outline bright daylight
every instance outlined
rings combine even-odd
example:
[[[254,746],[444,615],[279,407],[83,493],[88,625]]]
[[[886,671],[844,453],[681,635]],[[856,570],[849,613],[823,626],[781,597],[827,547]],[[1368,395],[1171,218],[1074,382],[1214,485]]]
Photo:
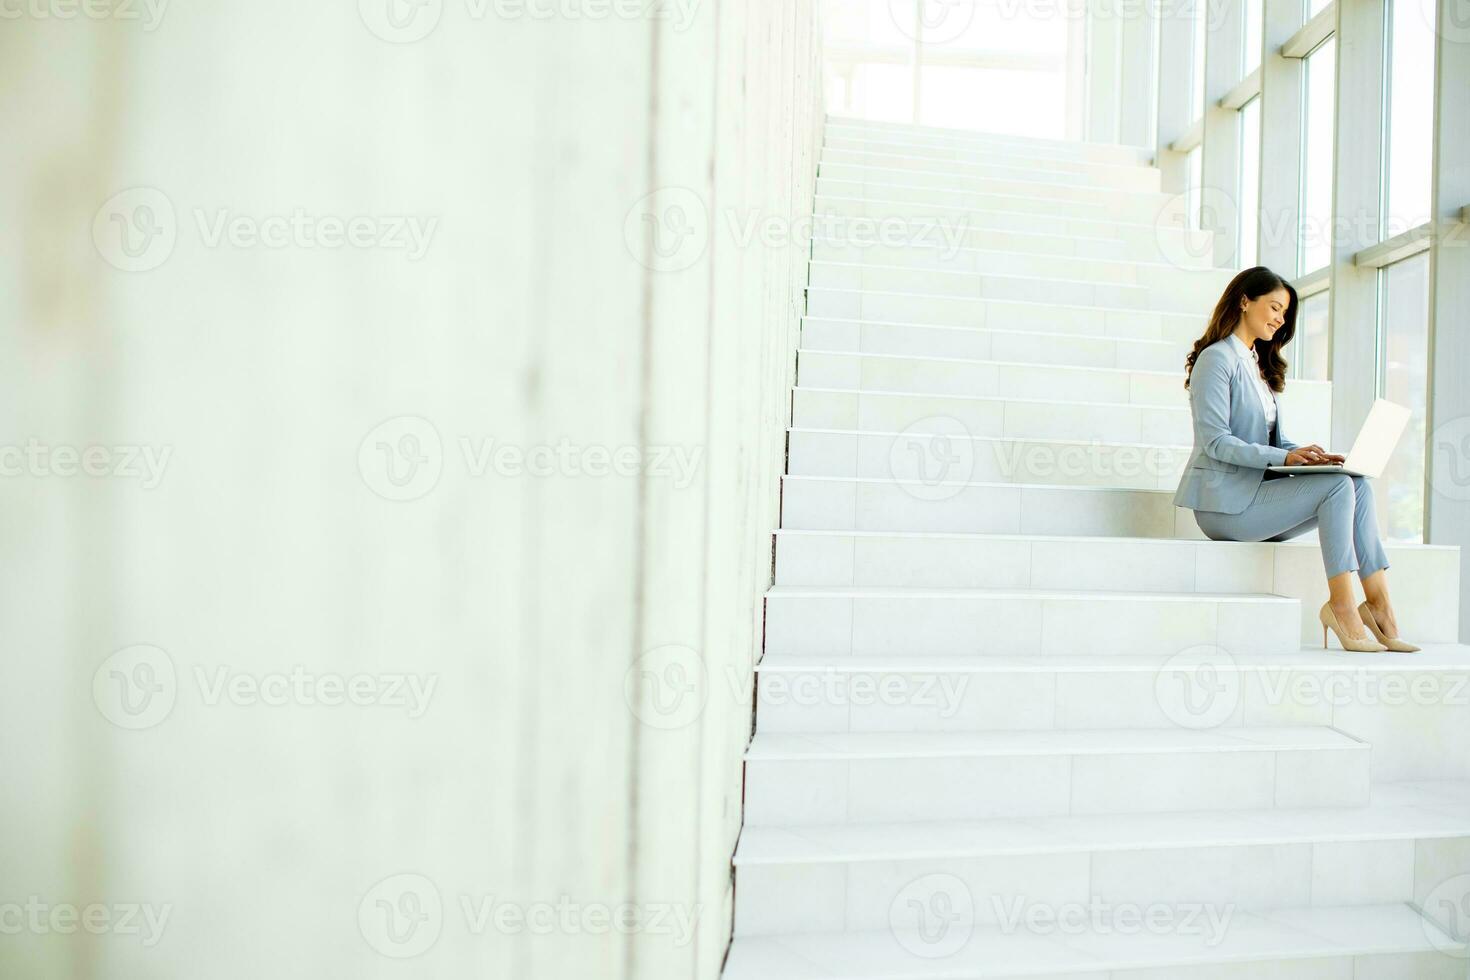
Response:
[[[1457,0],[0,0],[0,639],[0,980],[1470,980],[1470,15]]]

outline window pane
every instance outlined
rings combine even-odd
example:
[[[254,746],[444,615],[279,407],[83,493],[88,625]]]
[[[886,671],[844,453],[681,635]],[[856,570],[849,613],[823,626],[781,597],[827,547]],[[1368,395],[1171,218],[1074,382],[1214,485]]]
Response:
[[[1301,302],[1298,312],[1294,339],[1285,355],[1290,360],[1294,377],[1305,380],[1323,381],[1328,380],[1328,326],[1329,292],[1323,291],[1307,298]]]
[[[1330,0],[1308,0],[1307,12],[1306,16],[1308,20],[1326,7]]]
[[[1381,307],[1380,322],[1382,360],[1380,366],[1383,398],[1409,407],[1413,414],[1377,488],[1379,516],[1386,537],[1394,540],[1421,541],[1423,536],[1428,296],[1428,253],[1422,253],[1385,268],[1380,274]]]
[[[927,66],[921,69],[920,92],[920,121],[923,125],[966,128],[1042,138],[1065,139],[1066,82],[1064,72],[1057,72]],[[1005,98],[992,97],[994,93],[1007,93]],[[1012,93],[1024,93],[1024,97],[1010,98]]]
[[[912,86],[913,70],[910,66],[864,63],[858,63],[840,67],[829,64],[827,71],[828,111],[838,114],[881,121],[909,123],[913,121]]]
[[[1388,128],[1386,210],[1382,232],[1386,239],[1428,221],[1431,169],[1434,55],[1433,4],[1424,4],[1419,0],[1392,0],[1389,61]]]
[[[1189,226],[1197,229],[1201,227],[1201,195],[1200,190],[1202,182],[1202,147],[1197,146],[1188,153],[1189,179],[1187,204]]]
[[[1334,120],[1333,115],[1335,60],[1334,40],[1329,38],[1307,57],[1304,91],[1304,154],[1300,208],[1302,225],[1299,237],[1299,274],[1309,273],[1330,263],[1333,143]]]
[[[1240,268],[1256,265],[1259,216],[1260,160],[1260,98],[1250,100],[1240,111],[1241,134],[1239,224],[1239,242]]]
[[[1242,78],[1248,75],[1259,66],[1262,44],[1263,0],[1244,0],[1244,10],[1245,22]]]
[[[1192,95],[1193,103],[1196,107],[1196,115],[1201,118],[1204,113],[1204,100],[1205,43],[1208,27],[1207,0],[1194,0],[1194,31],[1192,65]]]

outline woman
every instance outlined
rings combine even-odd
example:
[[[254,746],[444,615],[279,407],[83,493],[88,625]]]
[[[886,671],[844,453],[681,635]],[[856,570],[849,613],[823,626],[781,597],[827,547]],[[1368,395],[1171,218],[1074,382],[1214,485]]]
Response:
[[[1330,596],[1319,612],[1325,650],[1327,629],[1333,630],[1345,650],[1412,652],[1419,648],[1400,639],[1387,587],[1387,558],[1378,535],[1372,490],[1366,478],[1334,473],[1292,475],[1266,472],[1267,466],[1341,463],[1345,459],[1316,445],[1301,446],[1284,439],[1276,394],[1284,389],[1286,365],[1280,351],[1293,337],[1298,306],[1296,290],[1269,269],[1257,266],[1238,273],[1224,290],[1206,330],[1186,359],[1186,382],[1193,418],[1194,448],[1174,499],[1176,505],[1191,508],[1202,531],[1213,540],[1283,541],[1317,527]],[[1354,571],[1361,579],[1367,602],[1357,605],[1351,581]]]

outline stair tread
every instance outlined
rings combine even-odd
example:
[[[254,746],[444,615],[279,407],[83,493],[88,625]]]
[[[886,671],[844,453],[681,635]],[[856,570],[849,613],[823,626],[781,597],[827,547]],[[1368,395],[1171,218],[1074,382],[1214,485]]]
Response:
[[[1041,336],[1050,341],[1067,341],[1071,340],[1117,342],[1133,345],[1146,345],[1177,350],[1182,344],[1170,341],[1130,338],[1068,332],[1024,330],[1007,327],[980,325],[932,324],[899,321],[889,321],[830,316],[811,315],[801,318],[804,325],[809,322],[854,324],[859,326],[892,327],[908,327],[929,330],[944,330],[985,333],[1002,333],[1016,335]]]
[[[1067,672],[1100,673],[1154,673],[1177,655],[1173,654],[1118,654],[1102,657],[1093,655],[1059,654],[1042,656],[993,654],[987,655],[804,655],[774,652],[766,654],[756,666],[757,672],[778,673],[825,671],[844,673],[1044,673]],[[1287,652],[1251,651],[1229,654],[1236,669],[1347,670],[1397,673],[1441,670],[1460,671],[1470,670],[1470,645],[1451,643],[1425,643],[1420,654],[1387,656],[1308,647]],[[1228,670],[1232,665],[1211,661],[1215,670]]]
[[[910,949],[923,946],[919,939],[884,931],[751,937],[736,936],[723,975],[729,980],[901,980],[944,977],[952,980],[1057,973],[1156,968],[1200,964],[1465,949],[1406,904],[1285,909],[1262,913],[1234,912],[1224,931],[1178,929],[1162,934],[1143,929],[1123,930],[1089,920],[1043,935],[1022,925],[1008,932],[999,926],[975,926],[965,945],[951,956],[931,958],[916,955]]]
[[[1463,800],[1443,799],[1424,794],[1375,792],[1375,800],[1365,807],[1347,807],[1057,816],[954,821],[747,827],[742,833],[734,860],[737,866],[801,864],[1098,851],[1404,839],[1470,836],[1470,783],[1462,783]]]
[[[1260,541],[1254,542],[1204,539],[1160,538],[1107,535],[1059,535],[987,532],[779,528],[773,532],[779,536],[845,537],[884,538],[892,537],[979,540],[1134,544],[1174,547],[1206,547],[1213,549],[1248,547],[1319,549],[1318,542],[1310,538],[1281,541]],[[1440,545],[1418,542],[1389,542],[1384,547],[1393,550],[1453,552],[1460,550],[1458,545]]]
[[[1078,589],[1032,588],[1027,589],[939,587],[773,585],[764,594],[769,598],[813,597],[868,598],[1049,598],[1130,601],[1277,603],[1299,603],[1296,598],[1267,593],[1216,593],[1138,592]]]
[[[872,390],[799,385],[792,389],[797,392],[824,393],[863,396],[869,398],[924,398],[986,402],[1030,404],[1043,404],[1069,410],[1079,408],[1103,408],[1145,410],[1189,415],[1189,406],[1176,406],[1104,401],[1062,401],[1014,396],[917,391],[913,390]],[[1053,367],[1058,365],[1037,362],[1029,366]],[[857,352],[814,351],[812,353],[855,353]],[[1113,370],[1101,368],[1097,370]]]
[[[829,759],[924,758],[994,756],[1137,754],[1149,755],[1188,752],[1261,752],[1345,749],[1368,751],[1369,745],[1334,729],[1322,726],[1286,726],[1278,727],[1232,727],[1207,730],[1173,729],[1096,729],[916,733],[756,733],[745,756],[748,761],[783,761]]]
[[[876,360],[924,361],[973,364],[990,364],[1003,367],[1037,367],[1062,371],[1081,371],[1117,375],[1145,375],[1179,380],[1181,403],[1186,403],[1187,393],[1183,387],[1184,373],[1183,369],[1165,371],[1139,368],[1094,366],[1084,365],[1014,361],[992,358],[970,358],[942,355],[922,355],[843,350],[816,349],[803,346],[797,349],[797,354],[837,356]],[[1303,380],[1293,380],[1292,385],[1301,387],[1329,389],[1332,382]],[[1063,404],[1077,404],[1073,402],[1058,401]]]
[[[808,293],[819,291],[838,293],[857,293],[898,296],[916,300],[928,299],[955,300],[984,303],[1013,304],[1051,309],[1081,310],[1117,314],[1132,314],[1165,317],[1178,317],[1198,321],[1202,330],[1208,315],[1206,311],[1191,312],[1117,306],[1108,304],[1093,304],[1071,303],[1049,300],[1038,300],[1009,297],[986,297],[923,293],[901,290],[870,289],[866,288],[857,289],[809,284],[805,287]],[[927,325],[919,321],[916,325]]]

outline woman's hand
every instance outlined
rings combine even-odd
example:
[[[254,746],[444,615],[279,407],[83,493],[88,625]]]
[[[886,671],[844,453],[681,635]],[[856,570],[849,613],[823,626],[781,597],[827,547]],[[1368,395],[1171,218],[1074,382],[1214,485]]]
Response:
[[[1316,465],[1339,464],[1345,462],[1345,456],[1338,454],[1328,453],[1316,444],[1307,446],[1302,446],[1290,452],[1285,461],[1285,465]]]

